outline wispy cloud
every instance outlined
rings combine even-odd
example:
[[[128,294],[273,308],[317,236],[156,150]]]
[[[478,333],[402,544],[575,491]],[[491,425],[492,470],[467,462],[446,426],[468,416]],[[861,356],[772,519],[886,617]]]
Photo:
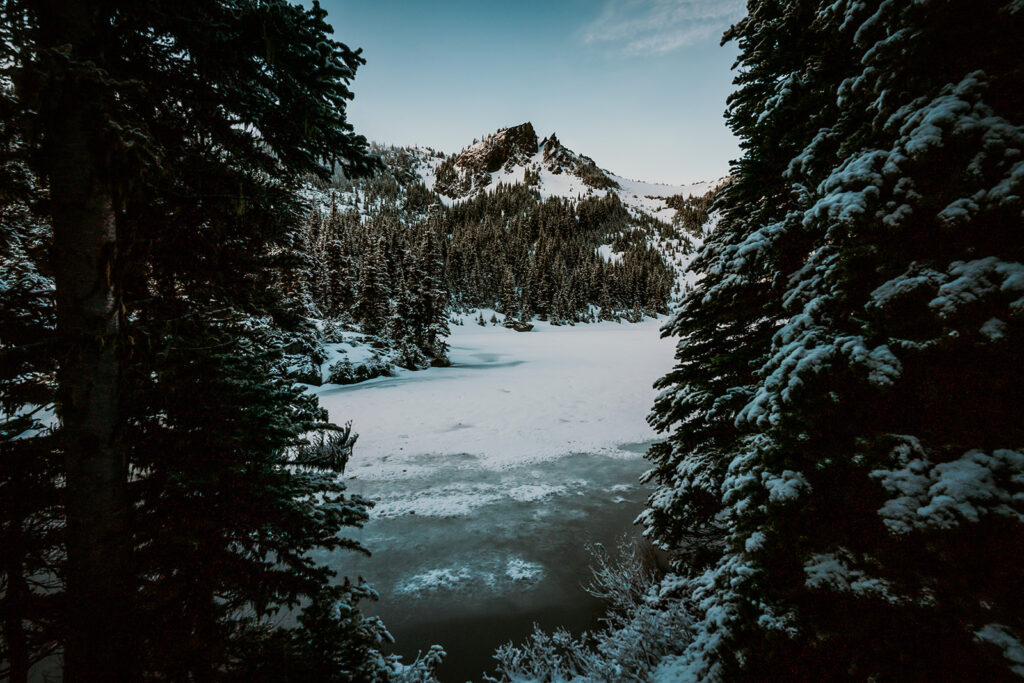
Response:
[[[606,43],[629,54],[663,54],[711,38],[716,38],[732,22],[743,15],[745,3],[741,0],[606,0],[605,6],[598,17],[582,28],[582,40],[588,44]]]

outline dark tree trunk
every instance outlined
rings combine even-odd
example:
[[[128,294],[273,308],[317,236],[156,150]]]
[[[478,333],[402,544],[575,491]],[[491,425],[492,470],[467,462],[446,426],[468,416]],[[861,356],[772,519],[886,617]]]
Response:
[[[84,61],[102,65],[102,38],[96,34],[96,12],[91,2],[55,2],[42,3],[39,10],[41,34],[53,45],[70,51],[71,60],[50,59],[51,82],[43,102],[47,133],[45,155],[49,181],[54,241],[57,331],[65,352],[58,376],[58,402],[66,469],[68,639],[65,644],[65,681],[126,681],[130,668],[128,628],[130,597],[127,520],[127,472],[124,451],[118,442],[119,347],[120,313],[114,277],[116,234],[112,187],[101,137],[106,118],[102,103],[108,100]]]
[[[119,360],[118,355],[119,316],[113,280],[116,234],[111,194],[100,177],[90,147],[90,136],[78,108],[69,107],[64,129],[53,139],[54,166],[49,189],[53,198],[54,252],[58,334],[67,351],[60,367],[58,397],[65,453],[68,572],[69,635],[65,653],[65,681],[124,679],[128,608],[126,462],[117,438]]]

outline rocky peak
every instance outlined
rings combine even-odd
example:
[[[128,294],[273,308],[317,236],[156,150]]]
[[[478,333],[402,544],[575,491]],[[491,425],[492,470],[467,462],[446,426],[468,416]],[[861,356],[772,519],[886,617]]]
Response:
[[[555,175],[563,174],[576,176],[587,186],[597,189],[617,189],[619,185],[586,156],[578,154],[563,146],[554,133],[540,142],[532,123],[528,122],[501,130],[473,144],[458,154],[443,160],[436,168],[434,175],[434,189],[439,193],[452,198],[469,196],[491,185],[493,174],[500,170],[511,173],[518,168],[523,168],[523,182],[534,183],[539,179],[538,172],[544,169]],[[541,158],[536,159],[539,150]]]
[[[456,157],[454,164],[464,169],[492,173],[502,168],[526,163],[538,150],[538,137],[531,123],[527,122],[510,128],[501,129],[494,134],[476,143],[465,150]]]
[[[562,146],[555,133],[552,133],[549,137],[545,138],[540,144],[543,154],[543,158],[545,163],[549,169],[556,173],[561,173],[567,165],[571,167],[576,155],[572,154],[569,150]]]
[[[540,143],[543,154],[544,165],[554,174],[566,173],[578,176],[588,186],[599,189],[619,188],[618,184],[603,171],[597,167],[593,160],[589,157],[575,153],[562,145],[556,135],[553,133]]]

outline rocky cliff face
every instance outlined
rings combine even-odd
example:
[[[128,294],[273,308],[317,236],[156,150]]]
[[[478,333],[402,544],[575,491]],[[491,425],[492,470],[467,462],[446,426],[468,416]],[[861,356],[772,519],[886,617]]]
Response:
[[[502,168],[510,171],[514,166],[527,164],[538,151],[538,138],[531,122],[501,130],[466,149],[455,158],[455,165],[466,170],[482,170],[492,174]]]
[[[574,152],[563,146],[554,133],[540,143],[545,167],[554,174],[567,173],[577,176],[587,185],[596,189],[606,189],[619,188],[618,184],[599,168],[591,158]]]

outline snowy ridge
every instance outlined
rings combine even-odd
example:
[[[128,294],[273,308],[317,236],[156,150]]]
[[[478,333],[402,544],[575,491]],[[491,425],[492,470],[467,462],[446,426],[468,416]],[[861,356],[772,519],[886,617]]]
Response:
[[[501,130],[482,140],[475,142],[458,154],[439,159],[434,150],[426,148],[413,148],[421,162],[417,169],[426,187],[453,204],[500,184],[533,184],[544,198],[553,197],[572,199],[588,196],[603,196],[613,191],[626,206],[667,223],[672,222],[675,212],[665,201],[672,196],[690,197],[703,195],[723,184],[726,178],[685,185],[646,182],[625,178],[598,167],[591,158],[577,153],[563,146],[554,134],[539,140],[530,122]],[[450,177],[453,171],[457,178]]]

